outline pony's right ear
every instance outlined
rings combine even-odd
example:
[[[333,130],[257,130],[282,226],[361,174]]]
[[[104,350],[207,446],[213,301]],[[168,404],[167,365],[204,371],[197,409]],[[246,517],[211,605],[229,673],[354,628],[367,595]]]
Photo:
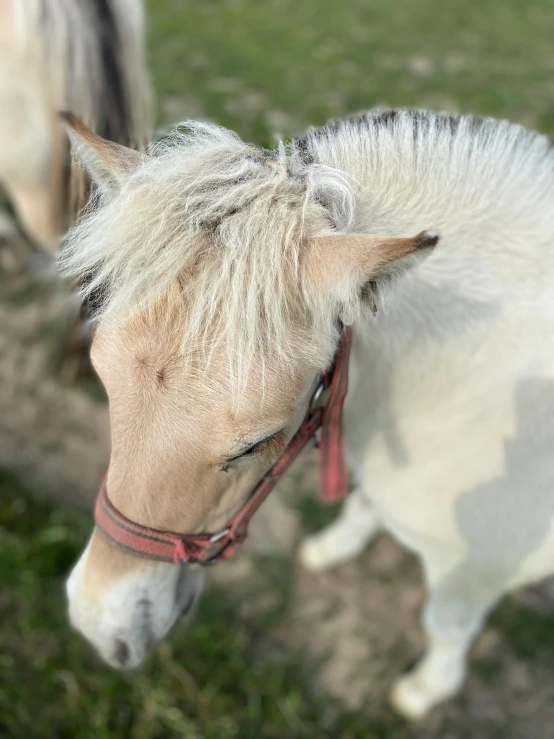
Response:
[[[136,151],[104,139],[93,132],[76,116],[70,112],[61,112],[60,117],[64,123],[70,139],[73,153],[78,161],[84,165],[91,178],[102,190],[110,192],[117,192],[124,178],[138,168],[143,160],[143,155]]]
[[[383,295],[399,276],[416,265],[431,252],[439,240],[439,235],[424,231],[413,237],[403,238],[377,237],[364,234],[336,233],[320,237],[307,244],[306,274],[311,285],[318,293],[326,295],[338,305],[352,306],[359,297],[375,313]],[[340,315],[344,323],[349,323],[349,317]]]

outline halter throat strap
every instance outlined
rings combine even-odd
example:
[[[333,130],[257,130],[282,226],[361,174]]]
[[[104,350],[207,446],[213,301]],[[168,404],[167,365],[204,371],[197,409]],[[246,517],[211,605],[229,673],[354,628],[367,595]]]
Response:
[[[342,326],[340,334],[339,343],[332,367],[321,379],[312,398],[307,415],[281,456],[255,487],[245,503],[223,531],[216,534],[181,534],[154,529],[135,523],[119,512],[109,499],[107,489],[107,477],[103,480],[97,498],[95,510],[96,527],[110,541],[122,549],[154,560],[181,563],[211,564],[231,556],[246,538],[249,521],[309,441],[315,438],[321,428],[321,435],[318,444],[320,452],[320,494],[323,501],[330,502],[343,499],[348,492],[348,478],[345,458],[342,425],[342,411],[348,388],[348,369],[352,337],[350,328]],[[330,390],[325,404],[322,408],[315,404],[325,390]]]

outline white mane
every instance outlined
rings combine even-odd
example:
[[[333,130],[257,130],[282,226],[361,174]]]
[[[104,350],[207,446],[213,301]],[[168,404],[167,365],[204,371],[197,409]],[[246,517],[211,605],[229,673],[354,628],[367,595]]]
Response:
[[[329,305],[328,297],[307,292],[299,268],[305,239],[333,228],[393,236],[408,235],[428,227],[456,224],[467,233],[495,220],[494,236],[505,238],[501,228],[510,228],[516,218],[529,219],[529,199],[544,216],[552,211],[540,202],[549,196],[554,156],[547,139],[503,122],[429,113],[377,112],[308,132],[307,136],[272,152],[243,143],[235,134],[210,124],[188,123],[158,144],[112,200],[98,203],[69,235],[61,266],[67,276],[85,280],[84,297],[97,297],[96,315],[128,315],[153,304],[177,283],[188,314],[182,344],[187,355],[198,344],[209,351],[225,342],[232,351],[235,372],[255,354],[264,361],[286,362],[311,351],[316,362],[330,350],[336,317],[345,307],[352,315],[359,306],[355,295],[350,306]],[[529,179],[528,191],[522,191],[521,177]]]
[[[202,348],[212,350],[223,340],[233,349],[234,365],[256,354],[266,361],[287,361],[312,346],[303,330],[291,336],[292,325],[319,333],[325,344],[330,344],[334,306],[324,306],[322,300],[303,291],[299,275],[302,246],[307,236],[335,226],[347,231],[353,215],[353,190],[345,174],[323,166],[307,166],[291,149],[268,152],[246,144],[228,130],[193,122],[158,144],[113,200],[98,203],[69,234],[61,262],[65,275],[85,281],[84,297],[95,296],[97,318],[109,314],[127,316],[153,304],[178,283],[188,314],[182,344],[187,354],[201,340]]]

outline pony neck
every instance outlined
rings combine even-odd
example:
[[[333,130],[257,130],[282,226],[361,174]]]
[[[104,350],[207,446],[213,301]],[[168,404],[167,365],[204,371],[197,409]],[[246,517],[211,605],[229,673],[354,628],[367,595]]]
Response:
[[[402,111],[397,113],[374,113],[312,131],[300,143],[314,163],[328,166],[346,173],[353,184],[357,202],[352,230],[393,236],[437,227],[443,236],[482,238],[483,234],[502,240],[529,228],[530,218],[535,227],[550,233],[554,224],[554,212],[551,206],[554,193],[554,152],[546,137],[507,122],[450,115]]]

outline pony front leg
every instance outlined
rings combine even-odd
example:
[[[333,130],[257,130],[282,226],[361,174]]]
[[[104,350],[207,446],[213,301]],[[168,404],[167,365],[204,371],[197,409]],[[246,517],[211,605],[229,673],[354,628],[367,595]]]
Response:
[[[362,552],[381,526],[379,519],[371,503],[360,490],[356,488],[348,497],[343,506],[339,517],[332,523],[316,534],[308,537],[302,543],[299,550],[299,560],[305,568],[312,571],[322,570],[353,558]]]
[[[391,692],[390,700],[394,708],[403,716],[412,720],[423,718],[432,708],[458,692],[466,678],[468,653],[474,639],[480,631],[486,616],[501,594],[499,589],[490,587],[483,575],[474,565],[471,569],[457,568],[440,583],[433,587],[423,613],[423,625],[427,638],[427,651],[416,667],[396,681]]]

